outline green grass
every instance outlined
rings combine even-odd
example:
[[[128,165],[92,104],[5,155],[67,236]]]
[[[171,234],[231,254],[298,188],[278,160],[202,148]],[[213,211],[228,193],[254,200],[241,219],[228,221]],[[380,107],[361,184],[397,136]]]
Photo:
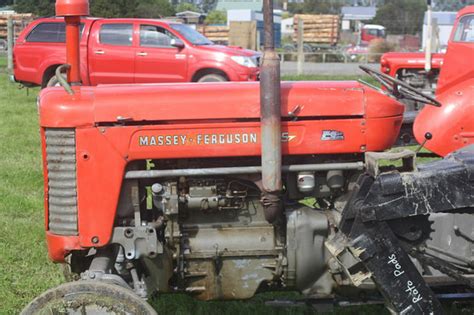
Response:
[[[43,201],[42,189],[43,185],[40,143],[36,102],[37,89],[31,89],[28,96],[26,89],[18,89],[18,86],[9,82],[4,70],[0,72],[0,226],[0,314],[17,314],[33,298],[47,289],[55,286],[63,281],[59,266],[52,263],[48,260],[44,234]],[[183,294],[161,295],[150,302],[163,314],[309,314],[315,312],[308,307],[284,308],[275,308],[264,305],[263,300],[278,298],[302,298],[298,293],[261,293],[249,301],[215,302],[199,302]],[[335,310],[334,314],[371,314],[385,313],[381,307],[352,308]],[[4,59],[0,58],[0,65],[4,65]],[[322,78],[318,77],[303,77],[305,79]]]
[[[40,142],[36,104],[36,90],[31,90],[28,97],[26,90],[20,90],[8,81],[7,77],[4,73],[0,75],[0,146],[1,150],[0,163],[0,314],[15,314],[37,294],[52,286],[60,283],[61,277],[57,266],[49,262],[44,239],[44,227],[42,195],[43,178],[42,174]]]

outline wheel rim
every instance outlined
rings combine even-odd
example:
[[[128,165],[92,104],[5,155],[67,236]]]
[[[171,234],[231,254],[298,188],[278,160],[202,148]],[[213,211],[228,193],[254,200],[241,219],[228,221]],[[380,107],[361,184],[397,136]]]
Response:
[[[134,315],[132,314],[156,315],[156,313],[147,302],[137,296],[130,290],[119,286],[97,281],[75,281],[77,282],[67,283],[47,291],[35,299],[22,311],[21,315],[44,315],[49,314],[86,315],[100,315],[104,314],[113,315]]]
[[[208,77],[210,78],[205,78],[199,81],[202,82],[222,82],[222,80],[217,79],[219,78],[212,77]]]
[[[108,300],[103,297],[97,297],[94,293],[90,292],[91,293],[71,294],[65,296],[60,300],[53,300],[46,304],[43,311],[37,315],[50,314],[58,314],[79,315],[88,314],[86,315],[115,314],[134,314],[129,311],[121,304],[117,306],[116,301],[110,299]]]

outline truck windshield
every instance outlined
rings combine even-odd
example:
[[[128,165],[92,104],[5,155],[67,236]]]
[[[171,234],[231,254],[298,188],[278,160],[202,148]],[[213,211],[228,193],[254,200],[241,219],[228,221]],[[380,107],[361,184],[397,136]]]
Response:
[[[454,41],[459,42],[466,42],[473,43],[474,41],[474,15],[469,15],[461,18],[456,30],[454,37]]]
[[[183,36],[190,42],[195,45],[211,45],[214,43],[208,39],[200,33],[195,30],[187,25],[181,24],[171,24],[170,26],[175,30],[181,34]]]

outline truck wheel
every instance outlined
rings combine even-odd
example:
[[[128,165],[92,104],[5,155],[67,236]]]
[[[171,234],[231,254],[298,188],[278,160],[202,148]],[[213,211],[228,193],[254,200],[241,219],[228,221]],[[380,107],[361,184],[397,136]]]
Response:
[[[287,44],[289,43],[285,44],[284,44],[282,48],[285,53],[289,53],[296,52],[296,48],[295,45],[291,44]]]
[[[46,85],[46,87],[55,87],[60,86],[60,84],[56,76],[57,75],[53,75],[50,79]]]
[[[207,74],[209,75],[205,75],[198,80],[197,82],[223,82],[228,81],[228,79],[221,75],[217,74]]]
[[[8,48],[7,42],[5,40],[1,39],[0,40],[0,50],[4,51],[2,50],[5,50],[5,52]]]
[[[144,300],[137,296],[131,290],[115,285],[97,281],[79,281],[75,282],[63,284],[55,288],[48,290],[35,299],[22,310],[21,315],[63,314],[131,314],[157,315],[156,311]]]

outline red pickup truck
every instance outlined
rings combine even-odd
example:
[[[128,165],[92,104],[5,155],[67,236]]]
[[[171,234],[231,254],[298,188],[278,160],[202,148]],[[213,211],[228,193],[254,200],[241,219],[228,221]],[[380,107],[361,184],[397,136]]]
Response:
[[[260,54],[254,51],[233,47],[215,45],[205,37],[187,25],[160,20],[148,19],[112,19],[84,18],[81,23],[81,72],[83,84],[88,85],[126,83],[194,82],[225,81],[253,81],[258,79]],[[41,18],[31,23],[20,35],[14,46],[14,80],[27,85],[51,86],[56,84],[55,69],[66,62],[65,31],[65,24],[62,18]]]

